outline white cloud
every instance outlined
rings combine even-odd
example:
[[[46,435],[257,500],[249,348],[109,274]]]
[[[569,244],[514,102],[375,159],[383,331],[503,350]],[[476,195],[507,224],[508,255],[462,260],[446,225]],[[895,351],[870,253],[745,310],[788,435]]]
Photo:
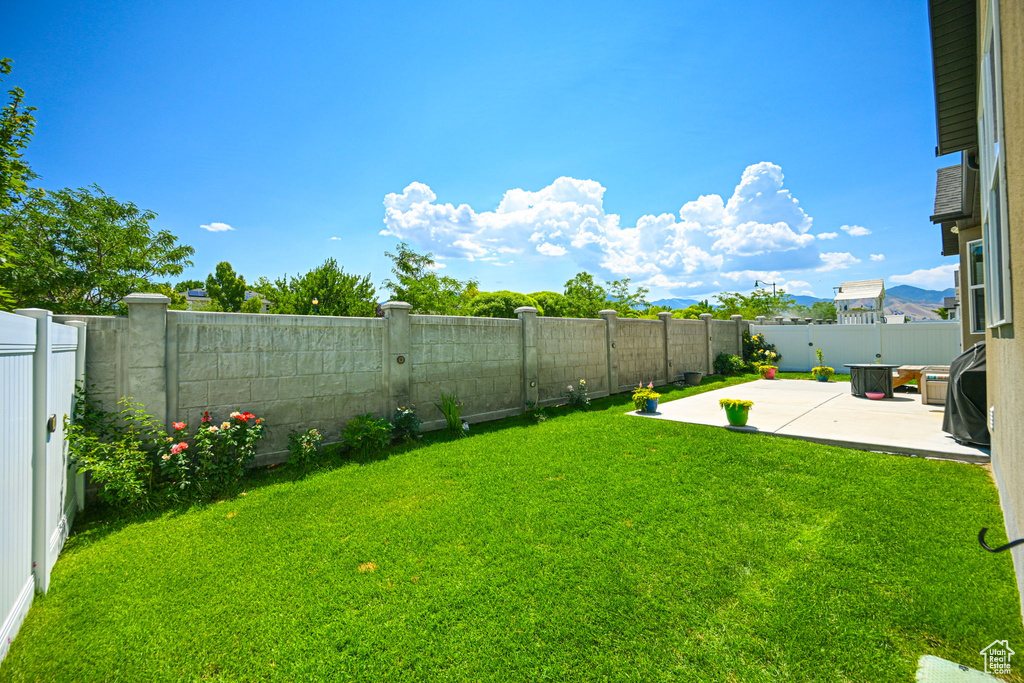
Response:
[[[871,254],[870,256],[870,260],[875,261],[883,261],[885,258],[884,254]]]
[[[839,228],[854,237],[865,236],[871,234],[870,230],[864,227],[855,225],[844,225]]]
[[[820,257],[822,264],[817,270],[823,272],[844,269],[861,262],[861,260],[846,252],[832,252],[828,253],[822,253]]]
[[[812,232],[812,220],[784,186],[782,168],[765,161],[746,168],[730,197],[708,194],[683,204],[677,214],[642,215],[633,226],[622,225],[619,215],[605,211],[606,188],[594,180],[561,177],[540,190],[509,189],[494,210],[478,211],[466,204],[441,203],[428,185],[414,181],[400,193],[388,193],[384,200],[384,234],[411,241],[440,258],[457,258],[472,261],[506,259],[508,254],[521,254],[526,261],[561,256],[605,279],[633,278],[635,284],[674,290],[692,289],[727,272],[772,270],[791,271],[814,269],[822,264]]]
[[[536,251],[547,256],[563,256],[569,252],[564,247],[552,244],[548,242],[544,242],[536,247]]]
[[[329,238],[329,240],[334,241],[341,241],[342,239],[342,238],[337,236],[333,236]]]
[[[838,237],[838,232],[825,232],[823,233],[819,233],[815,236],[819,240],[827,240],[834,239]]]
[[[200,228],[206,230],[210,232],[216,232],[231,231],[235,229],[229,225],[224,223],[214,222],[207,225],[200,225]]]
[[[920,269],[905,275],[893,275],[888,280],[901,284],[906,284],[926,289],[943,290],[953,286],[953,273],[957,268],[956,264],[940,265],[930,269]]]

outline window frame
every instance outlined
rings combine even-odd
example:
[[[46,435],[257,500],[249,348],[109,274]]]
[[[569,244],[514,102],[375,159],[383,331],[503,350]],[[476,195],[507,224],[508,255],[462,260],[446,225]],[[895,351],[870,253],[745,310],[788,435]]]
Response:
[[[982,39],[983,52],[981,60],[978,105],[979,160],[981,192],[981,214],[985,282],[986,328],[989,329],[1012,323],[1012,297],[1005,173],[1005,155],[1003,151],[1003,126],[1000,37],[999,32],[999,0],[988,0]],[[972,334],[974,323],[972,314]]]
[[[967,270],[967,296],[961,298],[961,309],[966,308],[966,317],[970,327],[971,334],[985,334],[988,317],[988,294],[986,290],[985,279],[988,275],[987,270],[987,261],[985,251],[985,245],[983,239],[977,239],[966,242]],[[982,282],[975,282],[975,276],[976,269],[972,261],[972,250],[973,246],[979,246],[983,260],[982,265]],[[976,324],[976,302],[975,293],[980,290],[983,303],[980,312],[983,317],[980,326]],[[964,306],[965,300],[968,306]]]

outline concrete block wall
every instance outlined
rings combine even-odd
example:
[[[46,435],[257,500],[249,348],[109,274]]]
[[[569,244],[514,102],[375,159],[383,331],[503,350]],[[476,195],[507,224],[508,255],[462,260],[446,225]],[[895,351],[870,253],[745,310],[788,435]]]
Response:
[[[288,433],[314,427],[324,431],[327,442],[338,440],[347,420],[366,412],[389,418],[397,406],[414,404],[427,429],[444,426],[443,417],[435,406],[442,391],[455,392],[464,404],[463,415],[470,423],[523,412],[527,400],[548,405],[563,401],[566,386],[586,378],[592,398],[633,389],[638,382],[664,384],[693,369],[707,373],[716,348],[737,354],[744,321],[674,320],[665,312],[656,320],[619,319],[613,310],[601,311],[601,319],[538,318],[534,308],[517,309],[518,320],[410,315],[411,306],[400,301],[383,304],[385,318],[352,318],[168,311],[166,296],[133,294],[126,298],[128,317],[54,316],[59,322],[84,321],[87,332],[86,374],[95,398],[110,411],[122,396],[131,396],[168,425],[177,419],[195,424],[206,409],[221,421],[233,410],[249,410],[267,419],[267,438],[260,444],[257,465],[285,460]]]
[[[332,439],[350,418],[365,413],[381,414],[385,409],[382,346],[385,321],[374,318],[347,318],[168,311],[168,363],[169,413],[194,425],[206,409],[220,421],[236,410],[248,410],[267,418],[268,429],[261,450],[270,453],[286,452],[288,433],[316,427]]]
[[[658,320],[619,319],[617,323],[618,378],[619,382],[618,390],[634,389],[640,381],[645,385],[652,381],[656,384],[663,384],[667,382],[665,370],[666,349],[665,342],[665,322]]]
[[[673,319],[668,322],[668,352],[671,363],[670,371],[673,380],[678,379],[686,372],[698,372],[707,373],[709,367],[707,343],[707,324],[702,320],[677,320]]]
[[[73,320],[86,322],[87,344],[92,344],[91,348],[87,346],[86,363],[86,372],[87,384],[91,397],[106,411],[117,411],[117,401],[128,393],[128,366],[120,360],[128,355],[128,318],[111,316],[87,316],[53,315],[54,322],[64,323]]]
[[[594,399],[608,394],[607,322],[599,319],[578,319],[537,317],[538,396],[540,405],[557,403],[565,397],[569,384],[576,386],[581,378],[587,381],[589,395]]]
[[[496,418],[522,411],[523,355],[520,320],[442,316],[411,316],[411,400],[427,428],[444,426],[444,416],[433,404],[440,401],[440,392],[455,393],[464,404],[463,413],[477,421]]]

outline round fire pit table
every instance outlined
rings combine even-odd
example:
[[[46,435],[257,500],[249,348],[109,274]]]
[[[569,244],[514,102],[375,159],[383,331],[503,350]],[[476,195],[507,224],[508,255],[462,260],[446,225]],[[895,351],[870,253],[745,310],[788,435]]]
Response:
[[[867,392],[874,392],[883,393],[885,398],[893,398],[893,379],[892,370],[900,366],[893,364],[872,364],[845,364],[845,367],[850,369],[851,379],[851,392],[853,396],[864,397]]]

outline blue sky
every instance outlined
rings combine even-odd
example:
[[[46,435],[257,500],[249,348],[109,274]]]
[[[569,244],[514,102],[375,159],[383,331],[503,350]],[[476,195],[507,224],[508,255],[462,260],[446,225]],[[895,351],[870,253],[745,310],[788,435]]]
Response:
[[[953,260],[941,258],[938,230],[930,224],[936,168],[957,160],[934,158],[935,131],[926,3],[918,2],[482,3],[310,2],[16,3],[5,12],[11,27],[2,52],[16,61],[7,85],[20,85],[37,111],[38,128],[27,157],[47,188],[98,184],[108,193],[159,213],[157,224],[196,248],[195,266],[184,275],[201,279],[220,261],[229,260],[247,279],[303,272],[333,255],[346,270],[384,280],[391,264],[384,255],[401,238],[440,256],[445,275],[479,279],[483,290],[560,291],[565,281],[584,268],[604,279],[631,277],[660,296],[698,297],[724,290],[749,291],[758,275],[789,284],[790,291],[828,296],[840,281],[873,277],[934,288],[951,287]]]

